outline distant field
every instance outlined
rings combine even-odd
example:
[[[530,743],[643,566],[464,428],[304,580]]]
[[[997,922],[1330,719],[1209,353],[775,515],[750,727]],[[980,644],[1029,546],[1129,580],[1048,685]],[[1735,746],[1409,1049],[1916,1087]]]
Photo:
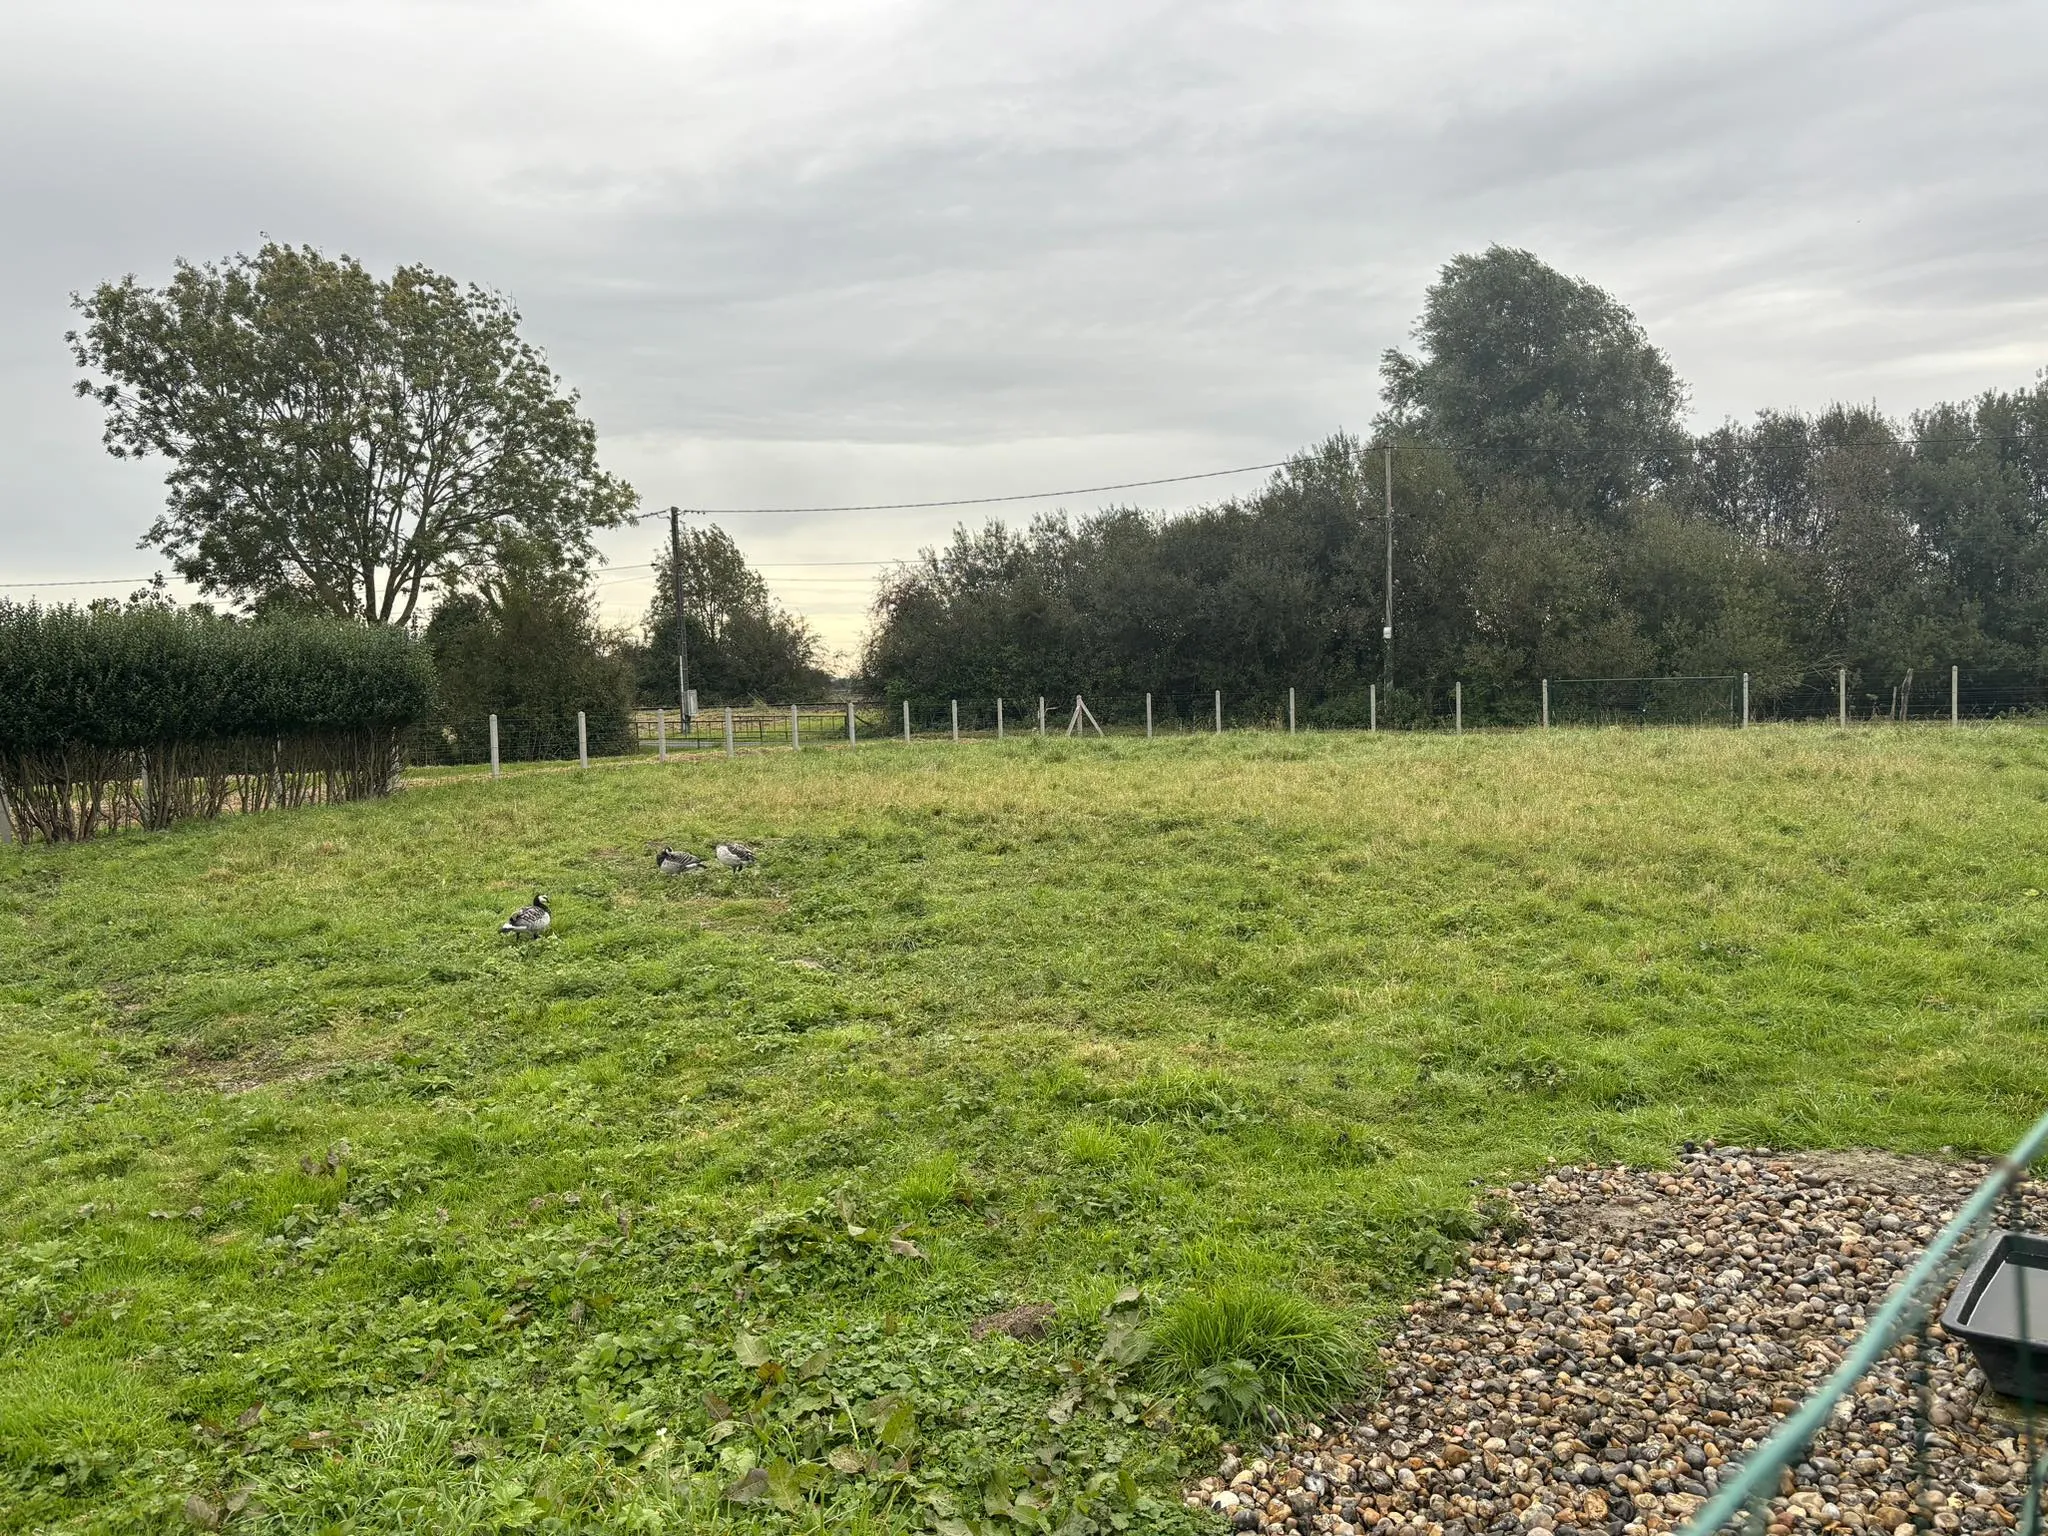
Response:
[[[500,782],[448,774],[386,803],[276,814],[62,849],[0,848],[0,1520],[12,1529],[527,1530],[1033,1530],[1042,1506],[1077,1529],[1181,1529],[1175,1482],[1220,1436],[1122,1328],[1231,1285],[1302,1298],[1366,1330],[1483,1222],[1472,1185],[1562,1159],[1667,1160],[1681,1140],[2002,1149],[2048,1101],[2048,732],[1808,729],[943,744],[528,771]],[[723,835],[763,850],[756,875],[660,881],[650,855],[663,840],[705,852]],[[512,948],[493,929],[538,888],[554,898],[556,934]],[[1036,1339],[969,1325],[1032,1302],[1057,1308]]]

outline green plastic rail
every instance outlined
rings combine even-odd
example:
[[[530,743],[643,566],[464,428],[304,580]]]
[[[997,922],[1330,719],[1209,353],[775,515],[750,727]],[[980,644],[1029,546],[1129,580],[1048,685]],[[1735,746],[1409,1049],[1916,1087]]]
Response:
[[[1964,1241],[2048,1145],[2048,1114],[2043,1115],[1937,1236],[1867,1324],[1853,1349],[1829,1378],[1757,1449],[1699,1511],[1687,1529],[1686,1536],[1711,1536],[1759,1496],[1769,1497],[1781,1472],[1802,1455],[1835,1406],[1891,1347],[1920,1324],[1934,1300],[1921,1294],[1938,1284],[1941,1271]],[[2035,1509],[2041,1480],[2037,1468],[2030,1480],[2028,1515]],[[2032,1529],[2024,1516],[2019,1530]]]

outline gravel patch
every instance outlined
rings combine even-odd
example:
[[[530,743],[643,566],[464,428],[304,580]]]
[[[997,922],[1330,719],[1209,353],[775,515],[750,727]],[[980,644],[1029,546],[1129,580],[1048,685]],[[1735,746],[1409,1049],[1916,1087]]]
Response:
[[[1330,1532],[1335,1536],[1459,1536],[1548,1532],[1558,1536],[1643,1536],[1681,1528],[1729,1470],[1832,1371],[1869,1314],[1988,1170],[1982,1165],[1870,1154],[1789,1154],[1714,1146],[1688,1150],[1673,1170],[1560,1167],[1539,1181],[1502,1190],[1528,1229],[1474,1246],[1469,1270],[1413,1305],[1381,1354],[1387,1385],[1381,1400],[1337,1423],[1236,1452],[1188,1494],[1188,1504],[1222,1512],[1235,1530]],[[1913,1536],[1913,1361],[1895,1349],[1840,1407],[1771,1503],[1770,1536],[1826,1531]],[[1986,1392],[1967,1347],[1937,1328],[1925,1352],[1933,1401],[1927,1475],[1933,1528],[1942,1533],[2011,1531],[2025,1495],[2018,1412]],[[2048,1215],[2037,1194],[2028,1202],[2030,1225]]]

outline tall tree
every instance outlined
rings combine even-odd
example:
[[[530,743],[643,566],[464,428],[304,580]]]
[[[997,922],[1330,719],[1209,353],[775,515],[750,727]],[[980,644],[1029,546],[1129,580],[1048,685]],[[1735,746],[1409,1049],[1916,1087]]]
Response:
[[[1481,489],[1509,479],[1538,484],[1564,505],[1598,517],[1677,477],[1686,461],[1689,442],[1680,420],[1686,390],[1628,308],[1596,285],[1561,274],[1528,252],[1494,245],[1482,254],[1457,256],[1442,269],[1415,329],[1419,356],[1389,349],[1381,362],[1389,430],[1424,438],[1455,453],[1462,469]]]
[[[818,640],[803,619],[780,608],[725,529],[714,526],[685,526],[680,539],[691,687],[705,702],[768,699],[787,702],[821,698],[829,679],[816,664]],[[666,537],[657,549],[654,595],[643,624],[648,644],[639,661],[639,689],[646,700],[674,699],[678,682],[674,563]]]
[[[620,523],[636,501],[632,488],[597,467],[595,430],[536,350],[518,336],[519,315],[505,297],[412,265],[381,281],[349,256],[331,259],[310,248],[267,243],[254,255],[201,265],[180,261],[161,290],[128,277],[72,299],[84,323],[67,336],[83,376],[76,390],[105,408],[105,445],[117,458],[159,454],[170,461],[167,507],[144,539],[200,590],[252,608],[303,607],[378,623],[406,623],[431,593],[486,580],[511,543],[544,551],[558,567],[580,571],[592,556],[592,531]]]

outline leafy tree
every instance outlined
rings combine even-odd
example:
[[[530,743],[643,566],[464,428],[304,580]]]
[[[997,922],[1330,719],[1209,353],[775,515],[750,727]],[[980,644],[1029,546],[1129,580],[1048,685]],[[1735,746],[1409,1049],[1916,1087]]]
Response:
[[[596,621],[587,591],[576,581],[549,570],[516,563],[488,584],[451,594],[437,608],[424,634],[440,679],[442,733],[439,754],[453,760],[480,760],[488,753],[487,716],[500,715],[501,755],[508,758],[562,755],[574,750],[577,713],[585,713],[590,751],[604,756],[631,750],[632,669],[620,636],[606,632]]]
[[[687,630],[690,685],[704,702],[760,699],[793,702],[822,698],[830,679],[816,664],[818,640],[804,620],[778,607],[761,576],[750,567],[729,534],[717,526],[684,525],[680,537]],[[647,644],[637,660],[638,685],[642,698],[674,700],[678,689],[674,567],[667,538],[662,539],[655,563],[655,592],[643,624]]]
[[[1537,483],[1563,505],[1599,517],[1678,477],[1687,459],[1688,440],[1680,421],[1686,390],[1626,306],[1592,283],[1568,277],[1526,252],[1495,245],[1482,254],[1455,257],[1428,291],[1415,335],[1422,348],[1416,357],[1391,349],[1382,358],[1388,428],[1452,450],[1466,473],[1482,488],[1510,479]]]
[[[518,336],[519,314],[504,297],[412,265],[381,281],[348,256],[331,260],[312,248],[271,244],[219,264],[178,262],[166,287],[148,288],[131,276],[72,299],[84,323],[67,337],[84,376],[76,389],[106,410],[105,445],[117,458],[158,454],[170,460],[167,507],[144,539],[203,591],[256,609],[301,608],[380,623],[408,623],[429,593],[481,579],[501,560],[509,540],[546,551],[560,568],[579,571],[591,556],[592,531],[620,523],[636,500],[630,487],[597,468],[595,431],[534,348]]]

